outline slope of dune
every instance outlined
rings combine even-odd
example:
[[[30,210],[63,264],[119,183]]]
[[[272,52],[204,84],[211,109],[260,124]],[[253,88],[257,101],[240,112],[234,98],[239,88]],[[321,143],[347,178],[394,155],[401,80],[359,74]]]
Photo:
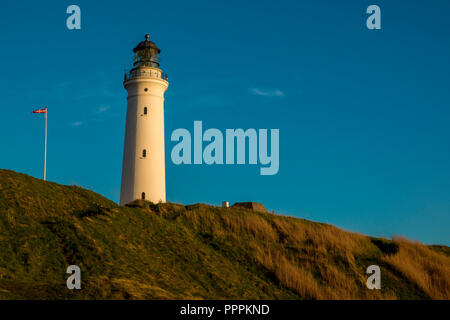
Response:
[[[400,238],[392,240],[373,238],[345,231],[330,225],[296,218],[238,208],[222,208],[206,205],[155,204],[139,201],[123,207],[91,191],[75,186],[66,186],[44,181],[8,170],[0,170],[0,299],[450,299],[450,263],[449,248],[444,246],[427,246]],[[72,290],[66,288],[66,267],[73,264],[78,265],[82,273],[82,290]],[[368,290],[365,284],[367,279],[366,268],[373,264],[381,266],[382,290]]]

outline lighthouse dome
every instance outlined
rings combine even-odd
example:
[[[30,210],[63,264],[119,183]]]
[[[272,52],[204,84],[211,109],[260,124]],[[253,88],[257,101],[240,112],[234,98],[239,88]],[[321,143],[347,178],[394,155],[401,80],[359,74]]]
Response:
[[[159,68],[159,60],[158,55],[161,51],[156,45],[155,43],[149,40],[149,36],[147,33],[145,36],[145,40],[141,42],[133,49],[135,56],[133,65],[136,67],[154,67]]]
[[[162,52],[160,50],[155,43],[149,40],[149,34],[146,34],[145,36],[145,40],[140,42],[133,50],[136,53],[138,51],[152,49],[157,51],[157,53],[158,53]]]

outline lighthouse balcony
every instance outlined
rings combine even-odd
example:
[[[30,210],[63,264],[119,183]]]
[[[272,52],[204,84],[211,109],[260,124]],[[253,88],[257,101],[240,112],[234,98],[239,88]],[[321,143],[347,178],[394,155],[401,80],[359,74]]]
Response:
[[[167,74],[158,69],[143,69],[139,68],[141,69],[133,69],[125,73],[124,77],[124,81],[131,79],[144,78],[156,78],[168,81],[168,77]]]

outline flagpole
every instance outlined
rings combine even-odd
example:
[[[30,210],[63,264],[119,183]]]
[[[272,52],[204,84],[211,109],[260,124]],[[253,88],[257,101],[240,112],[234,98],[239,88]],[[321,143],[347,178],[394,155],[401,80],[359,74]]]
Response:
[[[44,161],[44,182],[46,179],[46,167],[47,149],[47,118],[48,108],[45,113],[45,144]]]

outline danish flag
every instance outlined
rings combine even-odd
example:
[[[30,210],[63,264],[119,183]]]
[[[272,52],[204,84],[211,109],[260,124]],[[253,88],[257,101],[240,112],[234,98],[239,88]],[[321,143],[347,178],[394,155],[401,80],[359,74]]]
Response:
[[[43,108],[45,109],[38,109],[31,112],[33,113],[47,113],[47,108]]]

